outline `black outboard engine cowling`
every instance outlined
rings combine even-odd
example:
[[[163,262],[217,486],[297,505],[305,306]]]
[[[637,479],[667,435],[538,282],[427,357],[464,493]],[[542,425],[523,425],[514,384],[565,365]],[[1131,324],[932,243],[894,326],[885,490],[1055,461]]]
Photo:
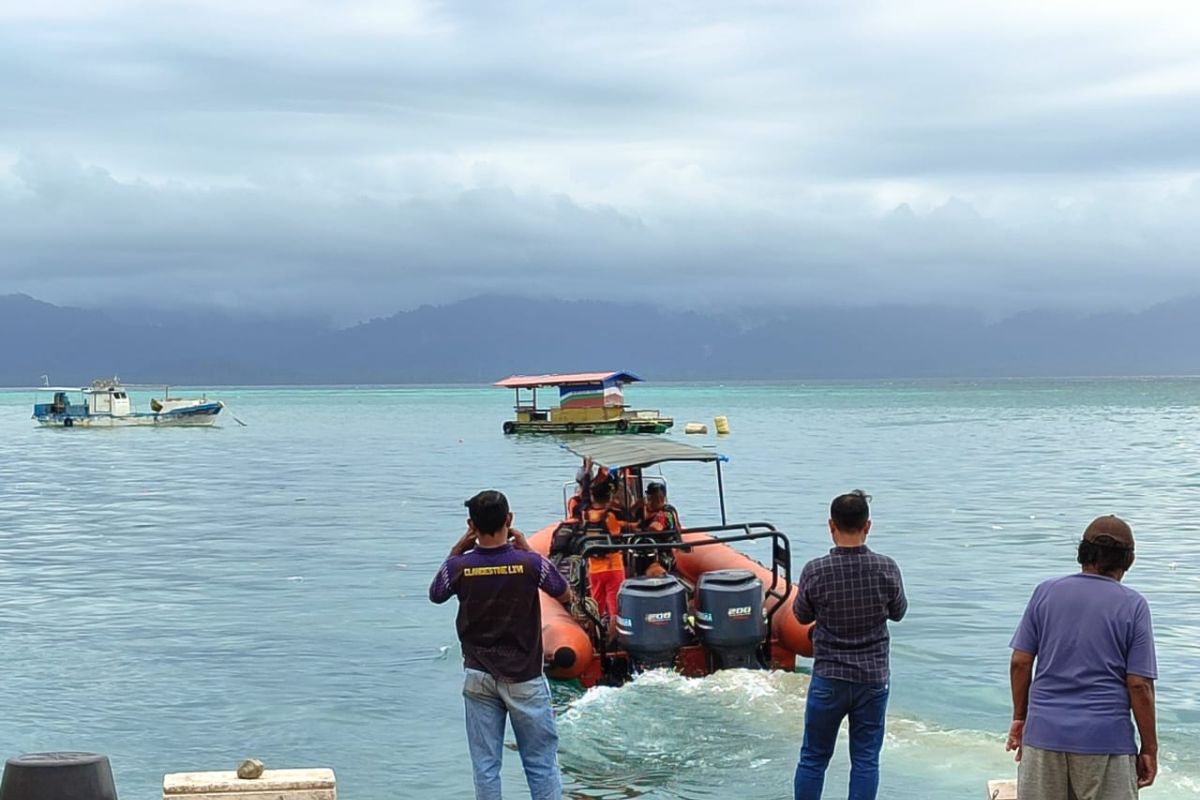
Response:
[[[763,583],[752,571],[740,569],[712,571],[701,576],[696,593],[696,625],[701,640],[708,652],[712,670],[735,668],[759,668],[763,667],[758,654],[766,635],[766,627],[763,612]]]
[[[677,653],[687,642],[685,619],[687,604],[685,587],[673,576],[632,578],[625,581],[618,593],[618,635],[620,645],[630,656],[636,670],[642,670],[673,666]]]

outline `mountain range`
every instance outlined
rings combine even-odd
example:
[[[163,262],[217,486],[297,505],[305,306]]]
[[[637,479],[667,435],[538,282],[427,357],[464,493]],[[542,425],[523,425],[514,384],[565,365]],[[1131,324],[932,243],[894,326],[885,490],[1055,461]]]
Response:
[[[915,306],[840,308],[825,306],[709,312],[681,310],[646,303],[484,296],[440,306],[425,306],[343,329],[312,318],[238,315],[215,311],[168,312],[136,309],[87,309],[53,305],[19,294],[0,297],[0,386],[40,385],[43,374],[56,384],[79,385],[116,373],[126,382],[183,385],[279,385],[445,383],[488,383],[511,373],[626,368],[654,381],[833,379],[1200,374],[1200,297],[1180,300],[1136,312],[1085,315],[1061,311],[1029,311],[994,322],[971,310]]]

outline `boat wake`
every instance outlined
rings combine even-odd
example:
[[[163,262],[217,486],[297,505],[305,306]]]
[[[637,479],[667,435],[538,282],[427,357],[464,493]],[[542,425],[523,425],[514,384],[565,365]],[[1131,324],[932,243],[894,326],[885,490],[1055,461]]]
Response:
[[[809,677],[799,673],[729,670],[701,678],[686,678],[664,671],[649,672],[620,688],[598,687],[586,692],[555,686],[559,711],[560,759],[570,797],[578,799],[645,798],[649,800],[705,800],[735,796],[769,800],[791,800],[795,764],[803,734],[803,716]],[[945,797],[969,797],[982,793],[988,779],[1016,776],[1012,755],[1004,751],[1004,732],[945,728],[901,714],[890,714],[882,765],[881,796],[903,800]],[[1187,765],[1175,764],[1165,755],[1154,795],[1162,800],[1195,797],[1197,777]],[[827,795],[842,797],[849,769],[845,726],[827,778]]]
[[[732,786],[753,785],[755,797],[790,797],[791,771],[800,734],[807,677],[793,673],[730,670],[691,680],[665,671],[648,672],[621,688],[597,687],[581,695],[559,697],[566,703],[560,717],[560,757],[570,796],[577,798],[728,798]]]

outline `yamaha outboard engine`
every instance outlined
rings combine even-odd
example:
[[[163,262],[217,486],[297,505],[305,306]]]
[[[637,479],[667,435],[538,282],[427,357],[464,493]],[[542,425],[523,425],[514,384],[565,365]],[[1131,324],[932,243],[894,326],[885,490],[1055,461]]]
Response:
[[[629,653],[636,670],[642,670],[673,666],[676,655],[688,640],[684,620],[686,612],[686,593],[682,584],[673,576],[632,578],[625,581],[618,593],[618,633],[620,646]]]
[[[713,670],[736,668],[762,668],[758,653],[767,632],[763,612],[763,583],[752,571],[741,569],[711,571],[701,576],[696,593],[696,620],[698,633],[709,655],[709,663]]]

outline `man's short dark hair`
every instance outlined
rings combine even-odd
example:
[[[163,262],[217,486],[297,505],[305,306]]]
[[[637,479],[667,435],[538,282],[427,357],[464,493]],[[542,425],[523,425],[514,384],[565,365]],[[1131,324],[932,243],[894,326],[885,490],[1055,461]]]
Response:
[[[830,516],[836,528],[840,531],[847,533],[854,533],[862,531],[870,519],[869,503],[871,498],[861,490],[856,490],[840,495],[833,500],[830,507]]]
[[[480,492],[464,503],[468,510],[470,519],[478,532],[485,535],[496,533],[504,527],[507,522],[509,507],[507,499],[503,493],[495,490],[486,490]]]
[[[1102,574],[1108,574],[1128,570],[1134,561],[1134,549],[1123,545],[1111,537],[1101,535],[1091,541],[1081,540],[1078,547],[1077,560],[1080,565],[1086,567],[1092,567]]]
[[[611,482],[607,481],[596,482],[591,485],[590,495],[593,501],[606,503],[611,499],[612,493],[612,487]]]
[[[648,496],[666,496],[666,485],[660,482],[652,482],[646,487],[645,494]]]

